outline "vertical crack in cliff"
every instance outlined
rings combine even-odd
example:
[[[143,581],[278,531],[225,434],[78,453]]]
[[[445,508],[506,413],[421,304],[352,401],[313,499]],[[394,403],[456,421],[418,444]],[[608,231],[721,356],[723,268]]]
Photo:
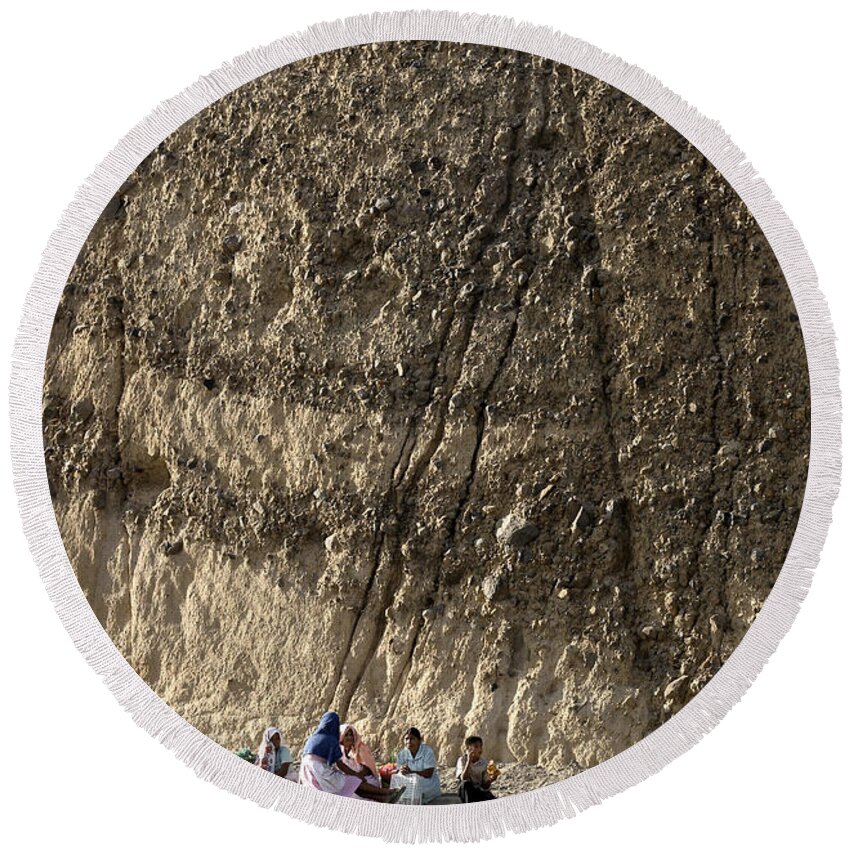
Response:
[[[126,361],[126,336],[125,303],[123,296],[118,296],[117,330],[118,385],[114,410],[114,420],[115,432],[112,459],[113,465],[123,472],[123,464],[120,431],[120,423],[121,409],[128,380]],[[132,540],[123,521],[119,520],[119,526],[126,539],[128,549],[127,560],[127,601],[130,623],[134,622],[133,577],[135,562],[138,558],[138,552],[135,561],[132,556]],[[116,482],[116,486],[120,489],[122,502],[127,498],[124,489],[123,478],[119,478]],[[108,501],[109,485],[108,479],[105,485]]]
[[[478,459],[484,436],[488,406],[492,390],[497,383],[512,349],[519,325],[519,320],[531,279],[536,270],[537,261],[535,253],[531,267],[523,272],[525,277],[518,282],[515,288],[511,308],[513,319],[493,373],[484,388],[475,409],[476,421],[476,438],[467,475],[455,510],[447,526],[446,548],[450,548],[454,541],[457,524],[467,504],[478,467]],[[509,158],[506,196],[499,213],[501,220],[501,231],[507,230],[512,205],[514,201],[516,161],[519,157],[520,133],[516,130],[513,137]],[[531,149],[548,126],[551,95],[551,75],[543,88],[544,108],[540,126],[534,137],[528,139],[527,148]],[[532,240],[533,228],[539,217],[542,205],[538,204],[533,208],[537,211],[526,218],[524,231],[522,235],[522,250],[526,251]],[[539,188],[544,181],[538,179],[534,188]],[[520,105],[518,97],[515,109]]]
[[[461,332],[461,340],[452,359],[456,366],[451,384],[442,395],[434,430],[403,488],[404,494],[396,520],[398,527],[405,527],[410,512],[407,497],[415,488],[443,439],[449,401],[463,370],[463,365],[484,294],[485,288],[479,285],[474,292],[472,306],[463,313],[464,321]],[[490,234],[480,242],[470,264],[471,270],[476,268],[487,251],[502,232],[508,219],[513,198],[520,133],[519,127],[513,127],[511,135],[511,144],[506,156],[504,197],[500,205],[490,218],[491,222],[499,221],[500,226],[491,228]],[[397,700],[400,688],[410,668],[423,621],[418,617],[407,655],[407,659],[391,688],[387,708]],[[346,710],[380,644],[386,629],[384,621],[379,627],[366,658],[353,685],[347,692],[344,701]],[[394,582],[387,582],[387,590],[384,596],[384,609],[401,583],[401,569],[398,574]],[[517,87],[514,97],[513,112],[519,111],[521,100],[521,89]],[[444,337],[437,363],[441,360],[449,334]],[[486,166],[475,185],[479,187],[486,173]],[[430,396],[433,400],[434,378],[436,374],[432,374]],[[475,452],[476,456],[482,437],[479,431]],[[519,66],[525,60],[518,54],[515,64]],[[436,571],[436,584],[439,585],[439,565]],[[456,304],[452,314],[452,320],[457,310]],[[397,545],[403,535],[398,534]],[[448,373],[448,362],[444,371]]]
[[[721,447],[719,420],[719,409],[726,382],[726,368],[721,345],[721,318],[718,297],[719,282],[714,265],[715,237],[703,183],[710,174],[708,160],[703,157],[695,203],[700,232],[705,232],[707,241],[706,256],[706,281],[709,287],[710,299],[709,317],[711,342],[715,364],[711,403],[710,422],[713,453],[710,462],[709,479],[708,510],[698,551],[698,561],[703,560],[711,528],[717,518],[719,509],[723,509],[723,521],[717,533],[723,545],[717,554],[723,578],[718,582],[718,604],[725,613],[728,607],[727,588],[728,560],[724,557],[725,546],[728,542],[728,530],[734,521],[734,504],[731,500],[733,491],[731,484],[727,489],[729,501],[722,504],[717,472],[718,462],[718,453]]]
[[[412,421],[390,479],[389,506],[393,515],[392,522],[396,530],[396,543],[389,556],[390,560],[397,557],[410,509],[408,500],[428,466],[443,438],[448,404],[459,377],[484,293],[484,287],[476,287],[471,307],[462,313],[461,340],[452,359],[457,365],[451,385],[442,392],[437,411],[435,427],[424,449],[411,471],[410,465],[418,443],[419,425],[435,399],[437,383],[442,368],[443,378],[448,374],[448,346],[458,312],[456,300],[445,321],[429,378],[428,399]],[[375,557],[365,593],[339,666],[335,689],[338,690],[343,670],[364,614],[369,606],[371,594],[385,548],[386,533],[380,529],[374,547]],[[385,618],[380,621],[365,657],[352,681],[345,690],[339,701],[341,710],[346,713],[368,667],[375,655],[386,631]],[[379,611],[385,611],[402,581],[402,570],[397,568],[395,576],[390,576],[385,584]],[[474,269],[496,236],[492,236],[480,245],[470,265]],[[495,130],[490,143],[491,157],[485,160],[475,185],[475,193],[485,177],[492,154],[495,137]],[[513,148],[508,160],[506,181],[509,189],[512,181]]]
[[[469,465],[456,506],[446,526],[445,543],[428,598],[437,598],[441,582],[444,559],[453,544],[458,522],[467,505],[477,471],[479,454],[483,443],[488,407],[492,390],[497,383],[512,349],[524,300],[537,264],[535,259],[531,268],[524,272],[525,276],[515,287],[512,303],[513,319],[495,367],[475,406],[476,437]],[[508,231],[516,184],[516,163],[520,156],[520,142],[522,137],[518,128],[513,128],[505,175],[505,197],[492,219],[500,222],[492,237],[479,248],[472,266],[477,265],[497,236]],[[412,667],[413,659],[423,626],[423,618],[418,617],[406,660],[396,681],[392,686],[386,714],[398,702],[403,686]],[[530,150],[548,126],[551,93],[549,89],[551,76],[544,87],[544,109],[540,126],[533,137],[528,137],[526,147]],[[527,217],[522,240],[523,252],[530,243],[534,225],[539,217],[541,205],[535,207],[536,213]],[[476,318],[478,303],[463,347],[461,367]],[[525,108],[525,101],[517,94],[514,103],[515,113]],[[535,185],[539,188],[543,181],[539,179]]]
[[[588,295],[596,331],[595,348],[599,358],[601,394],[608,438],[609,465],[619,490],[617,499],[621,500],[619,531],[619,571],[632,596],[634,591],[631,575],[631,567],[634,557],[634,523],[629,490],[626,486],[620,461],[615,418],[616,405],[613,396],[610,373],[613,356],[615,339],[609,312],[614,310],[614,303],[610,296],[610,285],[603,296],[601,287],[593,287]],[[597,209],[599,202],[594,190],[593,181],[594,173],[587,139],[585,110],[580,105],[575,71],[572,71],[572,93],[574,100],[574,111],[578,117],[577,128],[584,157],[583,177],[581,183],[584,190],[577,195],[586,207],[583,211],[589,234],[588,242],[595,238],[596,244],[589,252],[590,268],[585,267],[585,274],[597,275],[602,263],[603,251],[601,235],[597,222]],[[594,304],[594,291],[599,293],[598,304]],[[606,354],[610,352],[612,356],[606,361]]]

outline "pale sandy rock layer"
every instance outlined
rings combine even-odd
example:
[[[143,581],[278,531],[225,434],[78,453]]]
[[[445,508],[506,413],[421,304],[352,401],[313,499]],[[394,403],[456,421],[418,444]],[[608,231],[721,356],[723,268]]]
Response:
[[[45,456],[59,527],[81,585],[108,634],[144,679],[190,722],[228,748],[254,743],[265,724],[277,722],[296,752],[322,710],[335,708],[388,756],[412,722],[449,763],[465,733],[480,732],[491,756],[567,773],[598,763],[647,735],[704,686],[751,625],[780,569],[797,524],[808,466],[809,400],[805,351],[794,305],[772,251],[744,205],[711,165],[663,121],[618,91],[560,64],[484,46],[413,42],[350,48],[299,62],[247,84],[185,124],[140,164],[93,228],[61,299],[49,349],[44,398]]]

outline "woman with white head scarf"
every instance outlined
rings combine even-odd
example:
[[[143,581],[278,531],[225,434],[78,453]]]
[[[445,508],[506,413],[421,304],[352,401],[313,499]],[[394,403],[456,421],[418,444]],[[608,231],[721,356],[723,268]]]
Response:
[[[291,751],[283,744],[279,727],[269,727],[264,732],[258,750],[256,761],[257,766],[269,771],[282,778],[286,778],[292,761]]]

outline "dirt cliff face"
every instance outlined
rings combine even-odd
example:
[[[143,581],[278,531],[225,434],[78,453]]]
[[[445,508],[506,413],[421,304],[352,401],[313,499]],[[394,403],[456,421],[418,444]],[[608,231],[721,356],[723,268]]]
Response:
[[[60,531],[81,585],[107,632],[137,671],[183,716],[225,747],[252,743],[269,722],[279,723],[296,752],[320,713],[333,707],[388,756],[412,722],[447,761],[470,731],[484,735],[488,755],[570,772],[596,764],[656,729],[710,679],[750,626],[780,569],[797,523],[808,465],[809,399],[805,351],[792,300],[772,250],[742,202],[706,159],[659,118],[617,90],[563,65],[499,48],[410,41],[344,49],[292,64],[229,94],[180,128],[143,161],[104,211],[77,260],[57,312],[47,363],[44,397],[45,458]]]

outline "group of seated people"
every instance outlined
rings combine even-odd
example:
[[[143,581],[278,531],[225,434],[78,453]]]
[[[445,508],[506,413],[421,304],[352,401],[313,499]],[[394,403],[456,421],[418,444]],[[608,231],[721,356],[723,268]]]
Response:
[[[336,795],[361,798],[386,803],[396,803],[405,792],[405,783],[400,783],[400,787],[385,787],[384,780],[392,784],[391,777],[393,773],[408,778],[418,777],[417,783],[423,804],[429,803],[442,795],[435,753],[431,747],[424,743],[418,729],[412,726],[404,733],[404,748],[399,751],[394,764],[384,766],[380,771],[369,747],[351,723],[340,724],[339,716],[331,711],[323,715],[317,728],[309,737],[303,749],[298,781],[302,784]],[[483,740],[477,736],[469,736],[464,743],[465,753],[458,759],[456,770],[458,783],[457,792],[461,802],[476,802],[495,799],[490,789],[499,772],[494,763],[483,759]],[[292,760],[291,751],[284,745],[279,727],[268,727],[263,734],[256,760],[258,766],[283,778],[293,779],[289,773]]]

